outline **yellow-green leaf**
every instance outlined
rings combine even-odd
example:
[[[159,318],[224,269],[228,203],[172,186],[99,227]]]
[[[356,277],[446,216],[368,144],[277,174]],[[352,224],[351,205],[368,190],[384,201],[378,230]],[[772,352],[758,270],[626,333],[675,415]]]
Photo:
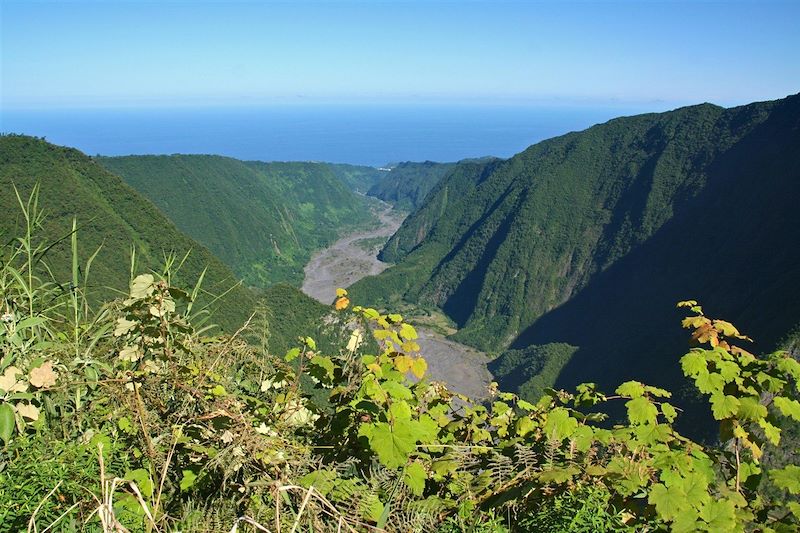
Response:
[[[414,495],[419,496],[423,494],[427,477],[424,467],[419,462],[413,462],[407,466],[403,475],[403,482],[407,485]]]

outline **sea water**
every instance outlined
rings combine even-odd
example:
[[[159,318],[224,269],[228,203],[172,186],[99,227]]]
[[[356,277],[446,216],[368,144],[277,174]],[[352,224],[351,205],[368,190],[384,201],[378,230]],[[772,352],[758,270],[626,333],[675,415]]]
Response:
[[[0,114],[0,132],[20,133],[43,137],[56,144],[74,147],[90,155],[106,155],[195,153],[224,155],[245,160],[280,161],[322,161],[379,166],[402,161],[454,161],[466,158],[487,156],[508,157],[543,139],[582,129],[618,116],[661,110],[630,107],[472,105],[292,105],[250,107],[162,108],[35,110],[3,110]]]

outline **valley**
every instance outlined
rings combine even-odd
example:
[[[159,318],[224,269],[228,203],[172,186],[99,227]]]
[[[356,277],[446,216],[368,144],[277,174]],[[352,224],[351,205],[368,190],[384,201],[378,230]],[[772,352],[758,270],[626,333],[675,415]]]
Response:
[[[305,276],[302,287],[304,293],[324,304],[333,303],[336,288],[345,288],[365,277],[378,274],[389,266],[377,258],[378,246],[364,246],[364,243],[379,243],[378,239],[385,241],[397,231],[404,218],[388,204],[380,202],[375,213],[380,222],[379,226],[370,230],[353,232],[341,238],[328,247],[315,253],[305,268]],[[487,367],[489,359],[485,353],[448,339],[432,329],[416,325],[421,352],[428,362],[428,378],[433,380],[446,382],[453,390],[475,398],[484,397],[492,379]]]

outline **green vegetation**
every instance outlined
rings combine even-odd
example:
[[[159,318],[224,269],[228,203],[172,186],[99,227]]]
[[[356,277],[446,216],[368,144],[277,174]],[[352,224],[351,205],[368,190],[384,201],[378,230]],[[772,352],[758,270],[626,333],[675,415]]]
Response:
[[[0,237],[5,244],[18,235],[24,235],[25,219],[20,213],[15,187],[23,199],[27,200],[38,183],[41,187],[38,203],[43,206],[41,230],[42,241],[49,244],[37,261],[46,261],[55,282],[67,295],[72,285],[89,283],[87,298],[94,303],[126,290],[131,274],[132,249],[135,250],[135,269],[140,272],[161,269],[168,255],[181,264],[175,283],[191,284],[205,271],[203,286],[212,294],[229,293],[212,307],[219,307],[218,322],[231,332],[239,327],[252,312],[256,299],[250,291],[238,285],[238,277],[203,246],[185,235],[148,200],[111,173],[77,150],[56,146],[36,138],[17,135],[0,135],[0,187],[4,192],[0,197]],[[71,235],[74,219],[77,223],[77,232],[80,236],[79,263],[85,266],[74,280],[72,274]],[[154,184],[151,194],[157,195],[161,185]],[[213,297],[204,299],[209,304]]]
[[[694,347],[680,359],[680,368],[712,408],[722,446],[709,448],[680,435],[672,424],[681,416],[666,390],[628,380],[607,396],[591,384],[579,385],[574,392],[549,390],[535,404],[495,388],[484,406],[425,379],[426,361],[418,352],[417,332],[399,315],[351,305],[347,292],[341,289],[325,324],[347,334],[329,349],[302,335],[283,357],[275,356],[266,324],[279,322],[292,293],[272,288],[273,316],[257,317],[235,335],[210,337],[195,325],[205,315],[195,306],[200,284],[187,291],[174,286],[171,269],[134,276],[123,296],[97,308],[88,304],[81,281],[65,293],[44,271],[33,200],[20,203],[28,223],[0,251],[0,286],[3,296],[0,347],[0,531],[66,530],[155,532],[168,531],[465,531],[495,533],[510,531],[795,531],[800,523],[800,466],[768,467],[761,456],[781,442],[781,420],[800,420],[800,363],[781,351],[758,358],[739,345],[750,340],[730,323],[707,317],[696,301],[680,302]],[[611,426],[603,413],[617,403],[624,409],[625,421]],[[774,496],[757,491],[763,479],[770,479]],[[77,255],[70,276],[79,278]],[[69,240],[74,255],[78,240]]]
[[[405,211],[412,211],[418,207],[433,188],[453,167],[454,163],[438,163],[426,161],[421,163],[411,162],[403,162],[392,166],[390,172],[384,172],[382,178],[369,188],[368,194],[382,200],[393,204],[397,209]]]
[[[524,398],[539,398],[556,382],[559,373],[577,350],[577,347],[562,343],[552,343],[542,346],[534,345],[518,350],[508,350],[504,352],[494,361],[490,364],[489,368],[495,378],[511,389],[518,391],[519,395]]]
[[[364,238],[354,242],[360,248],[368,252],[373,252],[377,253],[385,244],[389,237],[372,237],[370,238]]]
[[[461,162],[442,179],[383,249],[381,259],[398,263],[376,277],[363,279],[350,289],[357,298],[391,307],[401,300],[440,307],[460,326],[456,339],[489,351],[564,343],[578,348],[559,372],[548,365],[548,381],[564,388],[591,380],[606,388],[633,378],[678,390],[682,379],[672,358],[683,342],[669,325],[676,319],[668,304],[690,293],[714,303],[716,312],[749,323],[762,351],[773,349],[800,320],[800,248],[789,243],[800,242],[800,212],[793,201],[800,193],[800,95],[781,100],[725,109],[707,104],[661,113],[622,118],[534,145],[507,161]],[[528,375],[528,365],[538,365],[516,352],[498,363],[506,376]]]
[[[345,231],[371,222],[372,217],[362,198],[352,193],[336,176],[334,166],[323,163],[278,163],[244,162],[226,157],[197,155],[174,155],[170,156],[137,156],[98,158],[99,162],[157,205],[181,230],[207,247],[234,270],[249,286],[266,287],[279,281],[299,286],[303,278],[303,268],[314,251],[330,244]]]
[[[361,194],[366,194],[370,188],[384,177],[385,172],[373,167],[344,164],[329,164],[335,176],[351,190]]]

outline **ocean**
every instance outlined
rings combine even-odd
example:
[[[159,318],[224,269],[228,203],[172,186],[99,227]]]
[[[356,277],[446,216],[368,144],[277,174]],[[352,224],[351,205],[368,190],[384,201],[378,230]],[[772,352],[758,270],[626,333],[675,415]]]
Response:
[[[21,133],[43,137],[56,144],[74,147],[90,155],[106,155],[195,153],[224,155],[246,160],[279,161],[321,161],[379,166],[402,161],[454,161],[466,158],[487,156],[508,157],[543,139],[582,129],[618,116],[664,110],[653,108],[564,106],[436,105],[292,105],[282,106],[190,108],[31,110],[5,110],[0,113],[0,132]]]

